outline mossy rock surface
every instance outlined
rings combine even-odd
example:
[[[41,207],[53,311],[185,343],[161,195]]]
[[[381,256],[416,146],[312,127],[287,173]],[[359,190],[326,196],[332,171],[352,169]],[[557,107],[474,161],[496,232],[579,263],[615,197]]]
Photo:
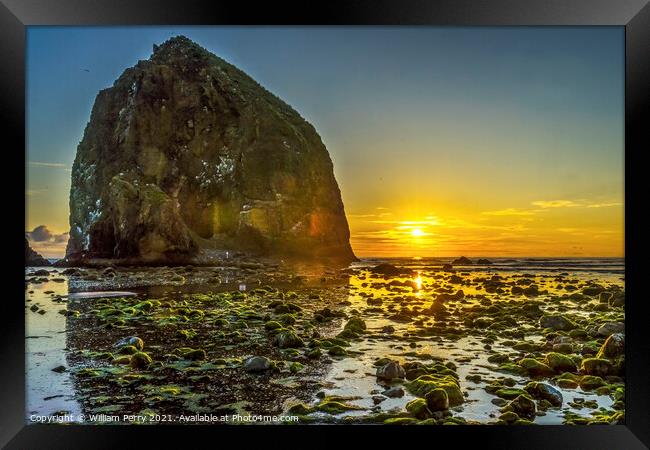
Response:
[[[545,361],[548,366],[554,371],[558,373],[567,372],[573,372],[577,371],[577,367],[574,361],[569,357],[563,354],[556,352],[551,352],[546,355]]]
[[[423,375],[414,380],[406,383],[405,384],[406,389],[412,394],[419,397],[425,397],[427,393],[431,392],[435,389],[444,389],[448,396],[450,406],[457,406],[463,404],[464,398],[460,389],[457,379],[452,376],[448,375],[441,376],[437,375]]]
[[[140,369],[149,366],[152,362],[152,358],[146,353],[142,352],[138,352],[132,355],[131,354],[130,363],[131,367]]]

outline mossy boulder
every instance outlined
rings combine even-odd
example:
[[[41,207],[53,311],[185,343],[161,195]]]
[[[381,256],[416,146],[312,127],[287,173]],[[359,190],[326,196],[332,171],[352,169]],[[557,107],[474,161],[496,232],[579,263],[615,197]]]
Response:
[[[385,419],[383,423],[386,425],[415,425],[419,423],[417,419],[406,417],[395,417],[391,418]]]
[[[276,334],[273,340],[274,345],[280,348],[297,348],[304,347],[304,342],[294,331],[290,330],[282,330]]]
[[[135,346],[131,345],[127,345],[118,349],[117,353],[121,355],[132,355],[138,352],[139,351]]]
[[[421,420],[431,417],[431,412],[428,408],[426,399],[421,398],[417,398],[407,403],[405,407],[408,412],[417,418]]]
[[[599,350],[596,356],[598,358],[616,358],[625,354],[625,335],[621,333],[614,333],[607,338]]]
[[[535,417],[536,409],[536,405],[534,401],[527,395],[520,395],[510,402],[505,408],[514,412],[520,417],[531,419]]]
[[[142,352],[138,352],[130,356],[130,366],[134,368],[139,368],[137,369],[145,368],[152,363],[152,358],[146,353]]]
[[[363,333],[366,329],[366,324],[364,320],[358,317],[353,317],[346,323],[344,327],[344,331],[348,331],[354,333]]]
[[[341,357],[347,355],[347,351],[342,347],[338,345],[334,345],[328,349],[328,354],[332,355],[333,356],[337,356]]]
[[[450,375],[435,375],[429,374],[427,375],[423,375],[405,384],[406,389],[412,394],[419,397],[425,397],[427,393],[431,392],[435,389],[444,389],[448,395],[449,405],[453,407],[462,404],[464,400],[458,380]]]
[[[518,365],[524,369],[525,369],[528,374],[533,377],[541,377],[550,376],[555,373],[553,369],[547,365],[535,359],[531,358],[524,358],[518,362]]]
[[[336,415],[344,413],[348,411],[365,410],[365,408],[347,403],[344,402],[343,399],[333,398],[325,398],[322,402],[315,406],[318,411],[333,415]]]
[[[577,327],[575,323],[564,316],[559,314],[553,314],[551,315],[543,315],[539,320],[540,326],[543,328],[548,328],[552,329],[556,331],[568,331]]]
[[[556,352],[551,352],[546,355],[545,359],[545,363],[554,371],[558,373],[567,372],[577,372],[577,367],[574,361],[569,357],[563,354]]]
[[[511,400],[521,395],[527,393],[524,390],[516,388],[501,388],[496,391],[495,394],[497,397],[502,398],[507,400]]]
[[[438,388],[428,392],[425,396],[426,404],[429,410],[433,412],[438,411],[443,411],[449,409],[449,399],[446,390]]]
[[[272,331],[283,328],[283,325],[277,321],[267,321],[264,326],[265,330],[270,331]]]
[[[122,355],[124,356],[119,356],[115,358],[112,360],[112,364],[119,365],[130,365],[131,361],[131,355]]]
[[[204,360],[208,357],[204,349],[195,349],[187,347],[182,347],[174,350],[175,354],[187,360]]]
[[[567,379],[559,379],[561,380],[557,380],[557,384],[560,388],[565,389],[576,389],[579,385],[578,381]]]
[[[544,383],[534,382],[529,382],[524,389],[528,394],[537,399],[544,400],[548,401],[552,406],[559,407],[562,405],[563,399],[561,392],[556,389],[548,384]]]
[[[305,415],[309,414],[313,412],[312,408],[311,408],[303,403],[298,403],[293,405],[292,405],[288,408],[287,412],[292,415]]]
[[[584,390],[593,390],[606,385],[605,381],[601,377],[592,375],[585,375],[580,379],[579,384],[580,388]]]
[[[613,365],[609,360],[601,358],[587,358],[582,361],[580,369],[582,373],[589,375],[593,375],[603,377],[603,376],[614,375],[616,371]]]
[[[515,412],[511,411],[506,411],[499,416],[499,421],[501,421],[507,424],[513,424],[517,421],[521,419],[519,417]]]

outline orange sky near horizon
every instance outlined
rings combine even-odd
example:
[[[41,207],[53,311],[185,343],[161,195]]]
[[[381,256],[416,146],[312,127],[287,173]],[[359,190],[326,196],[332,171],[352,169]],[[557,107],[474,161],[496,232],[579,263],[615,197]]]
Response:
[[[292,27],[284,28],[262,27],[33,27],[28,30],[26,230],[35,249],[50,259],[63,257],[67,240],[71,167],[97,92],[111,85],[123,70],[150,56],[153,44],[160,44],[172,34],[183,34],[241,68],[274,94],[296,109],[318,132],[331,157],[350,228],[352,249],[358,257],[500,257],[624,257],[624,29],[620,27]]]

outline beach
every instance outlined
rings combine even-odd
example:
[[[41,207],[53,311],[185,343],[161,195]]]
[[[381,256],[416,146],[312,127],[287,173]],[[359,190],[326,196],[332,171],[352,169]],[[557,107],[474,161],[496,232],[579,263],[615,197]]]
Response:
[[[215,267],[26,268],[26,290],[28,422],[33,415],[70,415],[73,422],[94,423],[89,417],[132,416],[151,423],[170,421],[204,423],[201,414],[218,417],[289,416],[299,423],[476,424],[548,424],[623,423],[625,406],[624,347],[624,314],[625,292],[623,258],[487,258],[463,261],[446,258],[364,258],[346,267],[234,261]],[[243,423],[284,423],[280,420],[238,420]]]

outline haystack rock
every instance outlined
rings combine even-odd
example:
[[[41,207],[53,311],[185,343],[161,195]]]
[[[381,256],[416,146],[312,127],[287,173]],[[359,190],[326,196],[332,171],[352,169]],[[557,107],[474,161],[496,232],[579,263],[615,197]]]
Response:
[[[324,258],[348,262],[355,259],[349,243],[349,229],[330,157],[316,130],[293,109],[240,70],[184,37],[175,37],[153,48],[152,57],[125,70],[112,86],[99,92],[73,164],[70,198],[70,237],[66,253],[67,262],[85,262],[96,260],[131,263],[186,262],[232,250],[247,254],[315,259]]]

